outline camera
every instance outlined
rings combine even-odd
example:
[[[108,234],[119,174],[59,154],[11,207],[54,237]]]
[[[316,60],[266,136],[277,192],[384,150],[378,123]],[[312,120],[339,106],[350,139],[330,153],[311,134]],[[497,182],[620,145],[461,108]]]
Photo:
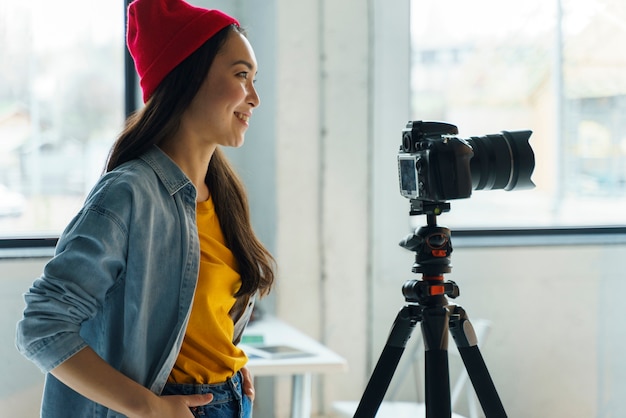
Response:
[[[400,188],[401,195],[419,204],[441,203],[447,200],[469,198],[473,190],[486,190],[503,189],[508,191],[534,188],[534,183],[530,180],[535,164],[534,154],[529,143],[531,130],[515,131],[501,131],[501,133],[463,139],[458,137],[458,128],[454,125],[444,122],[422,121],[409,121],[402,133],[402,143],[397,157]]]

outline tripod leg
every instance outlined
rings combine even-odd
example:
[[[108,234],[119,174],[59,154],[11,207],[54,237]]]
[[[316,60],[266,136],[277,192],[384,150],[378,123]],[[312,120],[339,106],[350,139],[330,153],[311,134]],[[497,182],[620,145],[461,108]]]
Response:
[[[506,418],[507,416],[492,379],[486,366],[477,344],[477,339],[472,326],[464,309],[456,305],[450,321],[450,331],[454,339],[478,398],[484,412],[487,418]]]
[[[425,380],[426,418],[436,418],[451,417],[450,386],[449,380],[448,347],[448,333],[449,311],[444,307],[435,307],[423,309],[422,332],[424,340],[425,352]]]
[[[407,305],[400,310],[395,320],[384,348],[367,385],[353,418],[374,418],[384,397],[410,336],[421,316],[420,309],[417,305]]]

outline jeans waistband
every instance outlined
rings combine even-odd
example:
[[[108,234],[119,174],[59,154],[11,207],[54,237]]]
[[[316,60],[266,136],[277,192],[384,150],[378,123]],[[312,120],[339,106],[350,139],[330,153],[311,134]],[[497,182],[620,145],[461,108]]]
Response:
[[[240,372],[237,372],[233,377],[226,380],[225,382],[212,384],[189,384],[167,383],[163,391],[162,395],[181,395],[202,394],[213,393],[213,400],[210,404],[214,405],[219,403],[242,399],[242,377]]]

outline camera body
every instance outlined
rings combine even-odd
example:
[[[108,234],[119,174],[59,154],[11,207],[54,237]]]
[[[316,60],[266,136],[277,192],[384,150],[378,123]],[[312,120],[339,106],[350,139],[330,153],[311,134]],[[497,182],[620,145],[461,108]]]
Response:
[[[439,203],[454,199],[469,198],[474,190],[504,189],[508,191],[515,189],[533,188],[534,184],[530,179],[535,163],[534,154],[528,142],[532,131],[503,131],[499,134],[495,134],[465,139],[457,138],[458,130],[455,125],[443,122],[409,121],[402,133],[402,143],[397,157],[400,189],[400,194],[414,202],[430,202]]]
[[[472,183],[470,167],[470,161],[474,154],[472,147],[464,140],[457,138],[458,130],[456,126],[441,122],[427,122],[417,121],[408,123],[406,128],[402,132],[402,143],[398,157],[398,164],[401,195],[407,198],[436,202],[469,197],[472,191]]]

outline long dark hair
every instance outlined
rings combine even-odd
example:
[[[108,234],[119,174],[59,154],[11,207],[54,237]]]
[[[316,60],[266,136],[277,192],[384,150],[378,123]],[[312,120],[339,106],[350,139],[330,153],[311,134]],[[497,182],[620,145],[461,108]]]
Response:
[[[156,144],[173,135],[179,128],[181,116],[190,104],[204,80],[215,57],[231,32],[245,33],[242,29],[235,25],[231,25],[218,32],[167,75],[154,92],[143,108],[129,117],[125,127],[110,151],[105,170],[110,171],[127,161],[134,159]],[[205,180],[214,202],[215,208],[227,245],[234,254],[242,280],[242,285],[236,296],[252,294],[258,290],[262,294],[269,293],[274,280],[275,263],[272,256],[255,235],[251,225],[247,195],[243,184],[223,153],[218,147],[212,156]]]

